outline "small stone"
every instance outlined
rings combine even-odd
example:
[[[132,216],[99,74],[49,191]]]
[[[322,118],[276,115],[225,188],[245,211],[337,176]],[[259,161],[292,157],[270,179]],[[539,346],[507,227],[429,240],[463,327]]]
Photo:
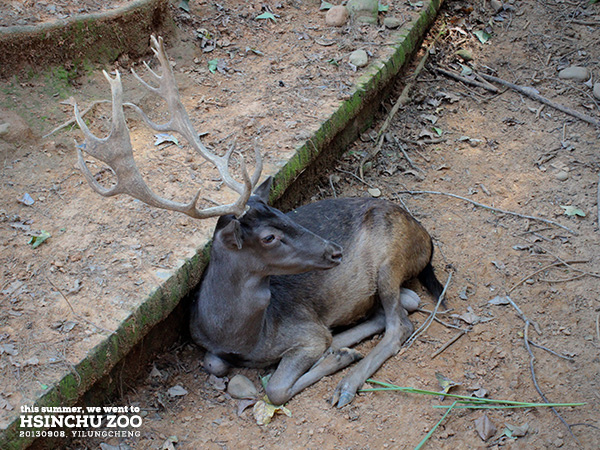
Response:
[[[252,382],[246,377],[243,375],[237,374],[231,378],[227,387],[227,393],[232,397],[238,399],[254,399],[258,397],[258,392],[256,388]]]
[[[368,62],[368,56],[365,50],[359,49],[360,50],[356,50],[350,54],[349,58],[349,62],[353,65],[358,68],[361,68],[367,66]]]
[[[503,8],[503,5],[501,1],[497,0],[491,0],[490,3],[490,5],[494,11],[496,13],[500,12]]]
[[[590,76],[591,76],[589,71],[586,67],[576,66],[570,66],[560,71],[558,75],[560,79],[570,79],[578,81],[585,81],[589,80]]]
[[[395,17],[386,17],[383,22],[384,26],[389,29],[395,29],[400,27],[404,22],[403,20]]]
[[[331,8],[327,11],[325,19],[326,25],[331,26],[340,27],[344,25],[347,21],[349,17],[349,11],[345,6],[341,5],[336,5]]]
[[[379,4],[378,0],[349,0],[346,6],[354,20],[360,23],[376,24],[378,16]]]
[[[566,181],[569,177],[569,175],[567,171],[561,170],[555,175],[558,180],[561,181]]]
[[[598,82],[594,84],[593,90],[593,94],[596,99],[600,100],[600,82]]]
[[[377,198],[381,196],[381,190],[378,188],[370,188],[369,187],[368,192],[372,197]]]

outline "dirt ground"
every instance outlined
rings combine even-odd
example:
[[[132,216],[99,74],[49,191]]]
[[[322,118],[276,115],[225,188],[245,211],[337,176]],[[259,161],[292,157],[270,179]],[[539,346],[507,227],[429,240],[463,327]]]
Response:
[[[597,448],[600,441],[600,282],[600,232],[598,224],[599,129],[500,85],[498,94],[445,77],[436,68],[462,72],[467,67],[520,85],[535,87],[544,97],[598,119],[600,109],[585,82],[559,79],[557,71],[568,66],[584,66],[600,77],[600,8],[587,2],[528,1],[511,3],[496,13],[489,3],[447,2],[425,45],[444,27],[411,94],[413,100],[395,115],[380,152],[360,170],[361,162],[377,148],[376,135],[396,99],[383,103],[378,121],[315,186],[314,198],[378,195],[401,203],[430,230],[436,245],[434,265],[442,283],[452,274],[447,293],[449,308],[408,348],[387,362],[373,378],[399,385],[440,391],[436,372],[459,384],[450,392],[521,401],[541,402],[530,370],[531,354],[538,388],[553,402],[586,402],[586,406],[557,408],[570,431],[549,408],[451,412],[431,437],[427,448]],[[74,165],[73,130],[30,144],[0,142],[2,154],[2,244],[0,397],[15,408],[70,367],[101,334],[117,324],[156,280],[172,269],[202,241],[197,235],[212,226],[151,209],[127,198],[101,200],[86,187]],[[203,28],[216,37],[214,49],[204,54],[198,46],[211,47],[210,39],[190,35],[170,51],[195,122],[213,147],[225,147],[237,136],[236,145],[246,152],[259,143],[275,168],[346,93],[357,74],[346,62],[348,53],[360,45],[377,56],[388,32],[376,26],[332,30],[322,25],[323,14],[298,2],[271,5],[279,21],[257,25],[248,19],[262,13],[261,4],[227,1],[216,6],[192,1],[192,16],[180,15],[178,21],[188,33]],[[202,350],[182,341],[147,368],[147,383],[131,388],[115,405],[137,405],[145,415],[140,437],[120,441],[87,439],[72,444],[74,448],[212,448],[414,448],[444,413],[432,406],[450,403],[437,397],[395,393],[364,393],[339,411],[326,403],[343,374],[326,378],[287,403],[291,416],[277,415],[269,425],[257,426],[250,407],[238,414],[241,405],[223,390],[228,380],[213,379],[201,369]],[[99,74],[93,70],[85,77],[55,87],[50,77],[2,84],[7,101],[28,120],[34,133],[43,134],[68,118],[68,110],[56,101],[74,94],[79,102],[107,96]],[[152,148],[152,135],[133,122],[133,141],[142,147],[140,163],[149,177],[162,177],[164,191],[176,196],[186,177],[207,188],[219,187],[210,175],[201,183],[198,172],[206,166],[190,161],[188,148]],[[498,430],[484,442],[476,432],[476,421],[485,414]],[[26,245],[29,235],[45,227],[53,236],[35,250]],[[125,89],[146,109],[155,102],[128,81]],[[419,4],[391,3],[407,20]],[[491,304],[508,296],[532,324],[529,328],[511,304]],[[259,387],[263,371],[238,369]],[[227,63],[213,74],[207,68],[206,61],[220,58]],[[30,207],[17,202],[26,191],[36,202]],[[357,347],[366,354],[376,344],[377,337]],[[410,316],[418,327],[429,315],[419,312]],[[472,201],[521,215],[507,214],[475,206]],[[107,109],[97,108],[90,122],[108,115]],[[523,344],[525,331],[532,342],[556,353]],[[431,309],[429,296],[419,288],[424,308]],[[433,354],[458,335],[462,336],[437,356]],[[186,395],[169,395],[174,386],[184,387]],[[417,60],[398,84],[398,95]],[[523,432],[507,432],[507,427],[520,427]],[[222,201],[221,190],[210,197]],[[173,174],[176,162],[185,168]]]

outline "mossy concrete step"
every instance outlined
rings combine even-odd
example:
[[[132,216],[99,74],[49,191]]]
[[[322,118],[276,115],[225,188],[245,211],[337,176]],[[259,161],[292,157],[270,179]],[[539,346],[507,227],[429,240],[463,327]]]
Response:
[[[74,16],[67,19],[35,25],[0,27],[0,78],[6,78],[22,71],[35,73],[45,69],[49,66],[61,66],[65,64],[81,65],[87,62],[98,63],[111,63],[121,55],[126,54],[134,60],[149,53],[147,41],[151,34],[160,32],[163,36],[175,28],[169,12],[168,0],[136,0],[121,8],[101,13]]]
[[[171,343],[186,327],[185,298],[196,285],[208,259],[208,243],[202,248],[149,296],[118,328],[115,332],[90,351],[86,357],[74,366],[73,370],[35,402],[35,407],[70,406],[79,403],[96,405],[117,389],[115,380],[139,371],[140,364],[152,356],[156,350]],[[304,187],[312,182],[324,167],[329,167],[358,135],[369,127],[381,101],[390,93],[395,79],[410,55],[415,51],[439,11],[442,0],[432,0],[425,3],[419,15],[396,32],[385,57],[373,63],[355,85],[351,95],[320,127],[305,143],[297,148],[294,154],[276,174],[272,196],[275,205],[284,208],[301,200]],[[0,449],[22,449],[33,443],[34,438],[19,436],[19,414],[16,410],[13,421],[0,435]],[[47,447],[48,441],[44,441],[43,447]]]

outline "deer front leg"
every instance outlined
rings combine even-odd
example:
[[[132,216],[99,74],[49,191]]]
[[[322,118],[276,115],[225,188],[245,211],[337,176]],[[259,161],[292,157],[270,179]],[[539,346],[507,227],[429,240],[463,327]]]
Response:
[[[342,348],[337,350],[309,357],[301,352],[293,352],[282,359],[277,369],[270,379],[266,387],[267,396],[274,405],[281,405],[300,392],[323,378],[339,371],[362,358],[361,354],[356,350],[348,348]],[[312,360],[312,367],[308,362]]]
[[[337,386],[332,398],[332,404],[340,408],[351,402],[366,380],[382,366],[385,361],[398,353],[402,345],[413,331],[414,327],[408,317],[406,309],[402,305],[399,284],[396,284],[394,277],[390,277],[388,271],[384,270],[380,272],[378,283],[379,294],[385,314],[385,335],[372,351],[347,374]]]
[[[323,325],[312,322],[310,323],[295,323],[292,328],[281,327],[294,330],[294,334],[290,336],[275,336],[271,338],[282,343],[287,341],[290,345],[282,346],[289,349],[283,355],[277,368],[267,383],[266,392],[269,399],[273,404],[279,405],[283,404],[302,390],[318,381],[325,376],[335,372],[347,366],[361,357],[359,353],[353,350],[345,349],[340,349],[336,351],[328,351],[332,341],[331,332]]]

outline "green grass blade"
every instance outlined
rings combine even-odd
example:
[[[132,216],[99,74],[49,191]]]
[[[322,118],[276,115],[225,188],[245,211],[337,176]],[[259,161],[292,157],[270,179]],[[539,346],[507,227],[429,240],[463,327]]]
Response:
[[[456,400],[452,405],[450,405],[448,409],[442,417],[438,422],[427,434],[423,439],[415,448],[415,450],[420,450],[426,442],[432,435],[434,432],[444,420],[450,412],[455,406],[456,406],[457,402]]]
[[[448,397],[456,399],[461,404],[465,403],[474,408],[480,407],[484,405],[511,405],[515,407],[533,407],[564,406],[582,406],[587,403],[556,403],[552,404],[540,403],[522,402],[496,399],[478,398],[467,396],[442,392],[432,391],[407,387],[401,387],[388,383],[377,381],[369,378],[366,382],[382,386],[381,388],[372,388],[362,389],[358,392],[396,391],[410,393]],[[457,407],[466,407],[460,405]]]

